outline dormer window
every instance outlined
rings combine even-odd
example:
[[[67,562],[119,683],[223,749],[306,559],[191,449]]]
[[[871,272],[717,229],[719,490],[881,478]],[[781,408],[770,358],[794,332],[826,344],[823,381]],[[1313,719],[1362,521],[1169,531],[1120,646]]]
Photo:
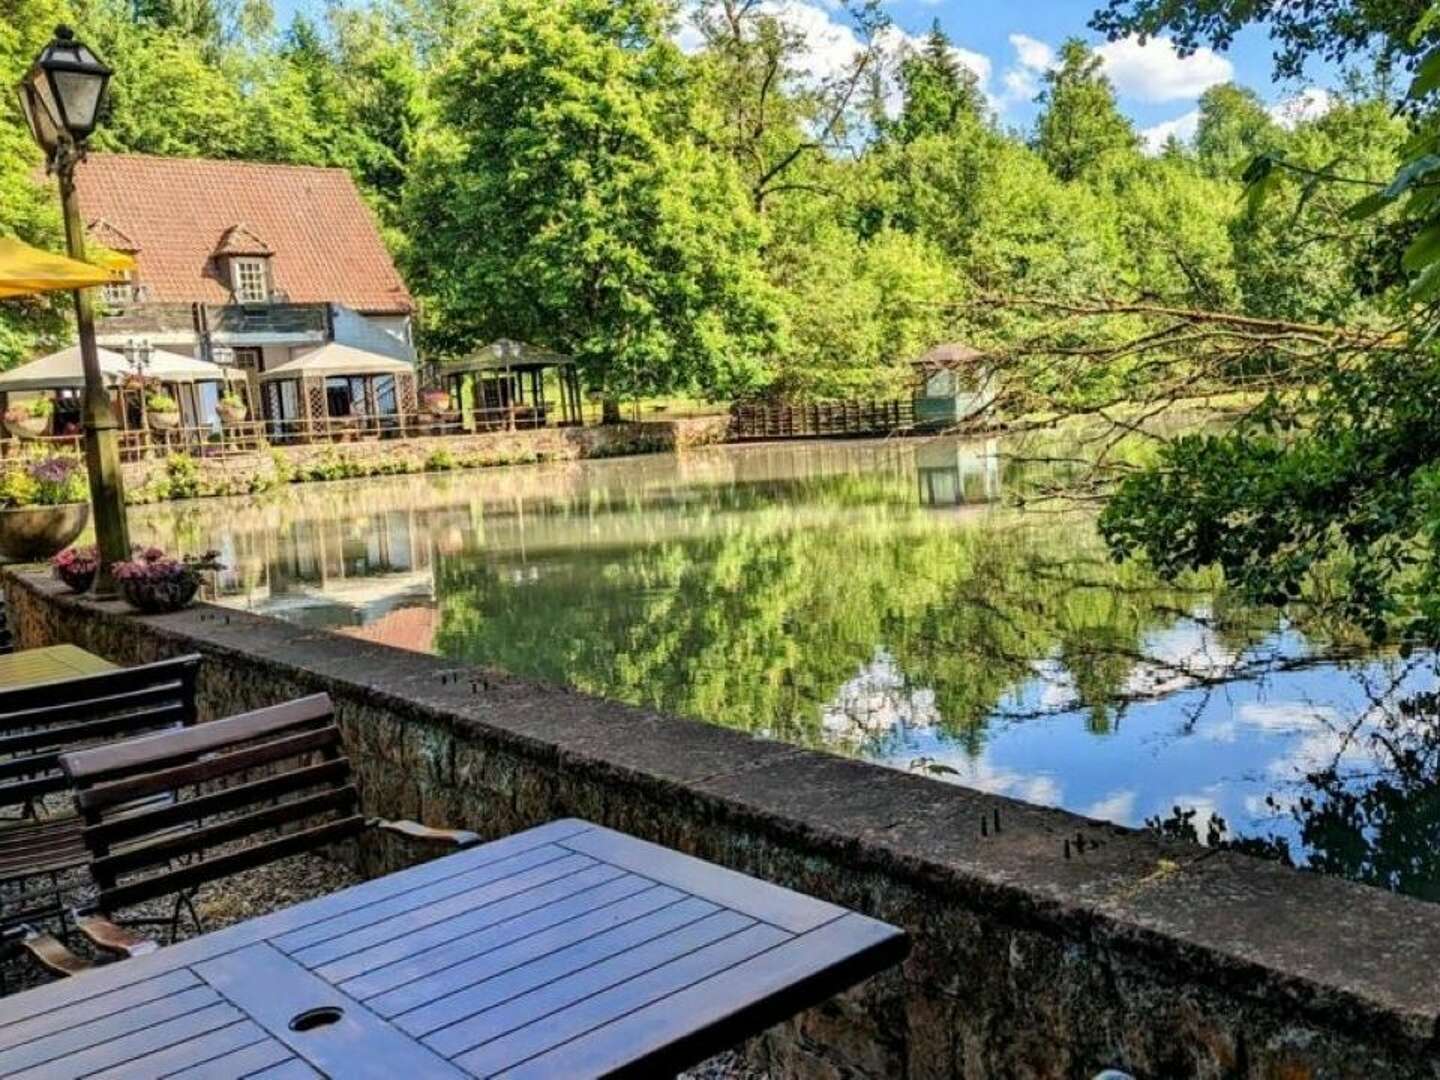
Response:
[[[135,297],[134,278],[134,271],[111,271],[111,280],[102,286],[102,294],[103,300],[107,307],[123,307],[132,303]]]
[[[269,302],[270,294],[266,259],[258,257],[233,257],[231,263],[233,280],[232,285],[236,300],[243,304],[257,304]]]
[[[273,252],[269,245],[244,223],[238,223],[225,230],[214,253],[215,265],[223,280],[227,275],[234,302],[241,304],[265,304],[272,301],[275,293],[270,264]]]

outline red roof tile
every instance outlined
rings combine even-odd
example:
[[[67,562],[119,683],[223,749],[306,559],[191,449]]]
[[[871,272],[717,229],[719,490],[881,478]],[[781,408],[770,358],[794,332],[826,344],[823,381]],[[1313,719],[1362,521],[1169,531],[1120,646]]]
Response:
[[[138,277],[152,301],[227,303],[231,298],[227,277],[218,271],[213,257],[232,231],[248,233],[247,243],[260,239],[272,252],[273,285],[295,303],[335,302],[365,313],[410,313],[415,305],[383,244],[376,223],[345,170],[239,162],[92,153],[77,171],[77,190],[86,219],[105,224],[96,241],[117,232],[130,239],[137,251]]]

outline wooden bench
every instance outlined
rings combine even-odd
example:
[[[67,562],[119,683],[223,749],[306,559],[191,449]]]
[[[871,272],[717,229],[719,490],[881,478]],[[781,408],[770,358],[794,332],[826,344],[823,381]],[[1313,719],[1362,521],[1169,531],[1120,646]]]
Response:
[[[363,817],[328,695],[321,694],[176,731],[61,755],[60,765],[73,787],[84,827],[80,835],[98,893],[93,904],[78,912],[75,923],[98,948],[126,957],[154,950],[156,943],[129,928],[156,920],[124,920],[120,915],[126,908],[163,897],[176,898],[171,931],[198,887],[297,854],[355,838],[366,829],[381,828],[414,840],[462,849],[479,841],[473,832],[427,828],[416,823]],[[71,974],[90,966],[51,936],[31,933],[24,943],[42,964],[59,974]]]
[[[43,814],[43,798],[68,789],[69,781],[58,764],[62,753],[152,732],[191,725],[195,720],[195,685],[201,658],[192,655],[146,665],[0,691],[0,808],[10,813],[10,820],[0,823],[0,888],[6,891],[0,922],[0,931],[11,931],[20,924],[65,916],[59,874],[83,865],[89,857],[81,837],[82,819],[67,810],[53,817]]]

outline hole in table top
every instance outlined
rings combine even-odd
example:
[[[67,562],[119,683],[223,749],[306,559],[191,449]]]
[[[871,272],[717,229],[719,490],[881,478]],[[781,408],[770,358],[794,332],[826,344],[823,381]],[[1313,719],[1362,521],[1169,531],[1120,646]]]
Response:
[[[331,1025],[339,1021],[343,1014],[343,1009],[333,1006],[324,1006],[304,1011],[294,1016],[289,1023],[289,1027],[293,1031],[302,1033]]]

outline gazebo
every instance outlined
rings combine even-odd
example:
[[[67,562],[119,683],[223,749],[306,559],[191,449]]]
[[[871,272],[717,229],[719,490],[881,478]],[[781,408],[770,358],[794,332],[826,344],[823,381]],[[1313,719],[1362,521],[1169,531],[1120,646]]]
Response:
[[[333,341],[270,369],[259,376],[264,417],[277,435],[368,429],[377,432],[401,427],[405,415],[416,412],[416,375],[410,363]]]
[[[244,387],[245,372],[159,350],[152,351],[147,362],[137,369],[120,353],[98,348],[101,375],[112,392],[117,415],[126,429],[140,414],[137,401],[135,412],[125,406],[129,381],[139,374],[161,385],[181,406],[182,426],[198,427],[208,423],[221,387],[233,384]],[[80,428],[80,402],[85,383],[80,347],[76,344],[0,374],[0,412],[9,405],[10,395],[37,396],[53,395],[56,405],[55,433],[63,435],[65,426],[73,426],[77,435]],[[213,398],[202,389],[206,384],[214,384]]]
[[[913,363],[918,383],[914,396],[915,426],[922,428],[950,428],[981,413],[992,404],[996,396],[995,373],[987,354],[964,343],[954,342],[936,346]]]
[[[572,358],[542,347],[502,338],[483,346],[462,359],[439,366],[442,387],[449,392],[452,405],[464,415],[466,428],[495,429],[533,428],[546,426],[551,420],[551,406],[545,395],[545,372],[555,369],[559,388],[559,424],[563,426],[583,424],[578,371]]]

